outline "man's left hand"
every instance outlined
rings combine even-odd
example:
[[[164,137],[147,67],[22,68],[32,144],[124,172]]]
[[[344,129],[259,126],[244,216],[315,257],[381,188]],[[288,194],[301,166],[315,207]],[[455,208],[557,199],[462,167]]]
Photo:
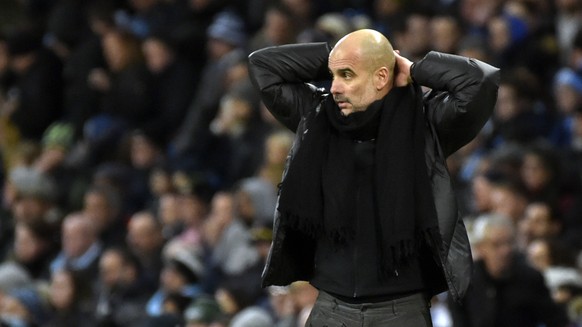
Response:
[[[412,78],[410,74],[410,69],[412,62],[406,58],[400,55],[398,50],[394,50],[395,62],[395,67],[394,86],[398,87],[402,87],[407,85],[412,82]]]

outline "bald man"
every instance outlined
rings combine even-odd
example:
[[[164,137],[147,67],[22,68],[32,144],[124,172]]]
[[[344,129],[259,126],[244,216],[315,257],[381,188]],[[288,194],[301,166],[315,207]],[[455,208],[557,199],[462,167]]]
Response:
[[[325,43],[296,44],[260,49],[249,56],[251,78],[268,109],[282,124],[296,133],[281,185],[274,226],[274,238],[263,276],[263,285],[286,285],[298,280],[308,281],[320,291],[306,326],[432,326],[428,303],[433,295],[448,290],[456,300],[462,299],[469,283],[472,260],[466,231],[457,211],[455,196],[445,162],[447,157],[474,138],[491,114],[496,100],[499,76],[498,69],[477,60],[430,51],[421,61],[413,63],[399,54],[381,33],[366,29],[353,32],[340,39],[332,49]],[[324,83],[331,79],[330,89],[316,87],[314,83]],[[423,94],[422,85],[432,90]]]
[[[62,241],[61,250],[57,256],[50,262],[50,272],[53,274],[62,269],[70,269],[76,273],[83,283],[92,284],[96,279],[98,272],[98,263],[102,252],[103,246],[99,240],[93,224],[89,217],[82,211],[69,213],[64,219],[61,228]]]

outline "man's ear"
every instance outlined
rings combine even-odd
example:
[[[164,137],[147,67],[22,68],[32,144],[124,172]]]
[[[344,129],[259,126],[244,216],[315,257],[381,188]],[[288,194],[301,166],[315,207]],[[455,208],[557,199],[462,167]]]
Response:
[[[392,82],[391,81],[390,78],[392,77],[387,67],[381,67],[376,71],[375,78],[375,86],[378,91],[382,89]]]

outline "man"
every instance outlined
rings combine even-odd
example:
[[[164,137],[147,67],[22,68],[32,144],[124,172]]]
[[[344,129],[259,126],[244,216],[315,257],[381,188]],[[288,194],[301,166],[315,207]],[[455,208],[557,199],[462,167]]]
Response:
[[[96,280],[98,273],[98,265],[103,246],[99,239],[94,227],[89,217],[84,212],[72,212],[65,217],[62,224],[62,244],[60,253],[50,262],[50,273],[52,274],[61,269],[68,268],[77,274],[82,282],[90,285]]]
[[[128,231],[126,239],[126,243],[130,251],[138,260],[139,265],[142,271],[141,277],[142,281],[142,285],[147,285],[147,287],[153,294],[159,285],[159,277],[163,267],[162,252],[165,242],[162,233],[162,227],[152,212],[145,210],[134,213],[128,222]]]
[[[186,249],[179,247],[166,249],[168,253],[164,256],[165,262],[160,277],[160,285],[158,289],[149,299],[146,305],[146,312],[149,317],[157,317],[161,316],[166,312],[164,307],[166,298],[174,293],[189,298],[192,302],[203,293],[201,281],[205,273],[205,268],[197,254],[192,253]]]
[[[145,305],[151,295],[147,287],[143,287],[140,280],[140,269],[138,259],[124,248],[108,248],[102,255],[99,262],[99,287],[96,293],[96,301],[95,314],[97,319],[101,325],[120,326],[142,326],[144,322],[142,318],[145,312]]]
[[[515,251],[515,230],[513,222],[508,217],[494,214],[481,216],[475,221],[474,237],[475,249],[479,257],[475,264],[471,285],[461,305],[452,302],[450,307],[452,315],[454,326],[465,327],[486,327],[533,326],[563,327],[569,324],[565,311],[554,303],[547,288],[542,275],[533,268],[527,265],[523,257]]]
[[[285,285],[297,280],[306,280],[319,289],[319,296],[306,326],[431,326],[428,304],[429,297],[448,289],[455,299],[462,298],[468,285],[472,261],[465,227],[457,215],[454,193],[445,164],[446,157],[471,140],[477,133],[491,114],[496,98],[498,70],[480,61],[433,52],[415,64],[398,54],[383,35],[374,30],[358,30],[342,38],[331,51],[324,43],[289,45],[258,50],[249,56],[253,84],[260,90],[264,103],[284,126],[297,132],[281,186],[270,256],[263,274],[263,285]],[[330,74],[333,79],[329,94],[307,82],[329,80]],[[419,85],[430,87],[432,91],[423,96]]]

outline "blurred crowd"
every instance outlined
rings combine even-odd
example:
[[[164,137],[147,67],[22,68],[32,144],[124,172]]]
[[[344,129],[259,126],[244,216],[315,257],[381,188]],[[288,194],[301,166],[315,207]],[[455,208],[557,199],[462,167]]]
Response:
[[[347,32],[371,27],[385,34],[402,55],[414,61],[433,50],[477,58],[501,68],[501,81],[495,113],[475,139],[448,159],[475,258],[474,286],[462,305],[451,302],[444,293],[433,299],[432,311],[435,326],[549,326],[582,325],[582,0],[94,0],[1,0],[0,9],[0,326],[91,326],[302,327],[318,292],[305,281],[286,286],[261,288],[260,276],[270,245],[278,185],[294,135],[273,119],[262,104],[248,77],[247,55],[258,48],[300,42],[335,42]]]

